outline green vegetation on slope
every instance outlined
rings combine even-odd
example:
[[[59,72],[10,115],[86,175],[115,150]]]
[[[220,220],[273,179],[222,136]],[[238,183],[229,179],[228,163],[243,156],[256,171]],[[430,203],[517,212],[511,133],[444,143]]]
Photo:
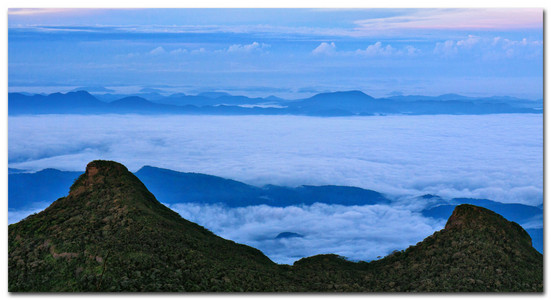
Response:
[[[403,251],[398,251],[382,259],[368,263],[351,263],[334,256],[320,256],[302,259],[294,264],[310,279],[308,289],[315,291],[333,290],[338,291],[358,290],[399,292],[404,291],[444,292],[486,292],[543,291],[543,256],[532,247],[529,235],[517,224],[506,220],[497,214],[484,208],[465,204],[457,207],[444,229],[435,233],[421,242]],[[326,270],[338,270],[335,272],[326,272]]]
[[[335,255],[319,255],[297,261],[293,266],[277,265],[256,249],[220,238],[198,225],[188,221],[158,202],[142,183],[122,165],[107,161],[93,161],[87,167],[86,172],[75,181],[68,196],[57,200],[45,210],[9,227],[9,287],[10,291],[220,291],[439,291],[543,291],[543,256],[532,248],[530,238],[521,227],[488,210],[470,205],[458,206],[445,228],[412,247],[374,262],[349,262]]]

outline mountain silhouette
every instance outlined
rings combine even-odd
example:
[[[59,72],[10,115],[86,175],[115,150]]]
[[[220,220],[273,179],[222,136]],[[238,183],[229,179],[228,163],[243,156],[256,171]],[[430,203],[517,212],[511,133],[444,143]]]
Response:
[[[422,96],[396,96],[388,98],[374,98],[360,91],[344,91],[318,94],[306,99],[294,100],[286,100],[275,97],[259,98],[232,95],[218,92],[202,93],[198,95],[186,95],[181,93],[165,96],[155,92],[129,95],[109,94],[98,94],[94,96],[85,91],[77,91],[64,94],[58,93],[47,95],[30,95],[23,93],[8,93],[8,115],[33,114],[105,114],[109,113],[122,114],[136,113],[141,114],[204,114],[227,115],[289,115],[336,116],[401,114],[408,115],[449,114],[485,114],[508,113],[542,113],[543,101],[534,101],[505,97],[474,98],[451,94],[436,97]],[[268,103],[277,107],[249,107]]]
[[[28,96],[18,93],[9,93],[8,98],[8,110],[9,114],[47,113],[102,113],[108,105],[106,103],[99,100],[87,92],[85,91],[76,91],[64,94],[60,93],[54,93],[46,96],[35,94],[37,95]]]
[[[196,291],[201,290],[223,291],[232,286],[246,290],[251,289],[272,290],[270,272],[277,266],[258,250],[220,238],[198,225],[187,221],[157,201],[141,182],[121,164],[107,161],[94,161],[87,165],[86,172],[72,185],[68,196],[59,199],[42,212],[10,226],[10,291],[67,291],[152,290]],[[19,268],[20,263],[27,265],[32,269]],[[31,246],[33,253],[26,253],[27,246]]]
[[[350,186],[309,186],[289,187],[273,185],[258,187],[233,180],[205,174],[181,172],[149,166],[144,166],[135,173],[160,202],[171,205],[181,203],[218,204],[229,207],[245,207],[255,205],[268,205],[274,207],[285,207],[295,205],[310,205],[316,203],[346,205],[361,205],[390,204],[390,200],[378,192]],[[10,212],[25,209],[33,209],[43,207],[66,194],[70,185],[82,174],[78,172],[47,169],[33,173],[26,173],[22,170],[12,169],[8,177],[8,208]],[[508,219],[523,225],[530,223],[543,223],[543,207],[514,203],[502,203],[484,199],[457,198],[445,200],[435,195],[425,195],[420,197],[423,202],[430,200],[427,208],[421,211],[422,216],[445,220],[449,218],[457,205],[470,204],[486,208],[498,213]],[[532,239],[535,249],[543,254],[543,230],[539,228],[526,228]]]
[[[388,204],[389,200],[383,195],[374,191],[348,186],[310,186],[288,187],[272,185],[257,187],[233,180],[205,174],[182,172],[148,166],[144,166],[139,170],[135,174],[161,202],[166,204],[187,203],[210,204],[219,204],[229,207],[243,207],[263,204],[278,207],[283,207],[291,205],[308,205],[316,203],[347,205],[361,205]],[[9,197],[8,206],[10,210],[15,210],[33,206],[37,202],[51,202],[65,195],[69,187],[78,177],[82,173],[71,171],[61,171],[54,169],[46,169],[33,173],[20,173],[15,171],[8,175],[8,192]]]
[[[278,291],[378,291],[543,291],[543,256],[532,247],[530,236],[518,225],[487,209],[467,204],[456,207],[444,229],[403,251],[397,251],[380,260],[369,262],[350,262],[336,255],[319,255],[299,260],[292,266],[275,264],[258,250],[220,238],[199,225],[186,220],[160,203],[138,178],[119,163],[108,161],[92,161],[71,187],[68,195],[57,200],[41,212],[8,227],[8,286],[10,292],[27,291],[39,292],[48,291],[253,291],[261,292]]]
[[[180,172],[149,166],[145,166],[134,174],[163,202],[168,204],[181,203],[221,204],[231,207],[241,207],[264,204],[272,206],[281,207],[292,205],[309,205],[316,203],[347,205],[389,204],[389,200],[378,192],[355,187],[341,186],[301,186],[296,188],[271,185],[260,187],[251,186],[241,182],[210,175]]]

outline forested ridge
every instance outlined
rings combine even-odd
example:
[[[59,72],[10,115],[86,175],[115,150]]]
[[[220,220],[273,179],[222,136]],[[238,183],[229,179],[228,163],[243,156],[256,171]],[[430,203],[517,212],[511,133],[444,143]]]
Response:
[[[201,226],[186,220],[157,201],[140,180],[120,164],[109,161],[93,161],[71,187],[69,195],[59,199],[43,211],[9,226],[9,292],[76,291],[117,291],[122,292],[153,291],[197,292],[201,291],[222,292],[254,291],[259,292],[335,292],[388,291],[392,292],[415,291],[429,292],[480,291],[528,291],[543,292],[543,256],[532,247],[530,236],[517,224],[509,221],[489,210],[472,205],[461,205],[456,207],[445,228],[406,250],[396,252],[380,260],[369,262],[352,262],[336,255],[319,255],[299,260],[292,266],[275,264],[259,250],[218,237]]]

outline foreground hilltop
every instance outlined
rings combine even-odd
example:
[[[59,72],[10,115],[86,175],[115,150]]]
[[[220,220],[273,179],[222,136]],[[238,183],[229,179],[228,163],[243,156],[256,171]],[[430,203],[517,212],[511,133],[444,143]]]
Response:
[[[261,292],[280,291],[535,291],[543,292],[543,256],[532,247],[530,236],[518,225],[486,209],[471,205],[460,205],[454,211],[445,228],[416,245],[373,262],[351,262],[335,255],[320,255],[299,260],[292,266],[275,264],[257,249],[220,238],[204,228],[186,220],[157,201],[140,180],[119,163],[107,161],[93,161],[71,187],[69,195],[56,201],[45,210],[9,227],[9,288],[10,292],[25,291],[253,291]]]

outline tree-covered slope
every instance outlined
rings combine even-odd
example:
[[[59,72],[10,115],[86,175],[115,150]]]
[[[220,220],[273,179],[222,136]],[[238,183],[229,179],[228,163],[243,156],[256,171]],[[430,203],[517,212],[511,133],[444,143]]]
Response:
[[[220,238],[197,224],[187,221],[157,201],[141,182],[122,165],[107,161],[95,161],[88,164],[86,172],[75,181],[67,197],[60,198],[45,210],[9,227],[8,239],[9,255],[9,288],[10,292],[25,291],[218,291],[291,291],[295,292],[318,291],[543,291],[543,256],[532,247],[529,235],[518,225],[486,209],[471,205],[461,205],[456,207],[445,228],[416,245],[373,262],[351,262],[335,255],[320,255],[299,260],[292,266],[275,264],[256,249]]]
[[[543,256],[532,247],[530,236],[518,224],[508,221],[499,215],[485,208],[466,204],[456,207],[443,230],[436,232],[421,242],[403,251],[398,251],[382,259],[368,263],[351,263],[333,255],[325,255],[299,260],[295,265],[304,278],[309,278],[308,289],[314,291],[323,291],[328,289],[337,291],[354,290],[401,292],[409,291],[430,292],[543,292]],[[339,270],[335,272],[327,272],[327,270]]]
[[[114,162],[94,161],[88,165],[85,173],[74,183],[68,196],[57,200],[47,209],[20,222],[9,226],[9,291],[188,291],[273,290],[277,285],[272,285],[273,277],[269,275],[277,266],[258,250],[220,238],[198,225],[185,220],[176,213],[159,203],[138,179],[123,166]]]

